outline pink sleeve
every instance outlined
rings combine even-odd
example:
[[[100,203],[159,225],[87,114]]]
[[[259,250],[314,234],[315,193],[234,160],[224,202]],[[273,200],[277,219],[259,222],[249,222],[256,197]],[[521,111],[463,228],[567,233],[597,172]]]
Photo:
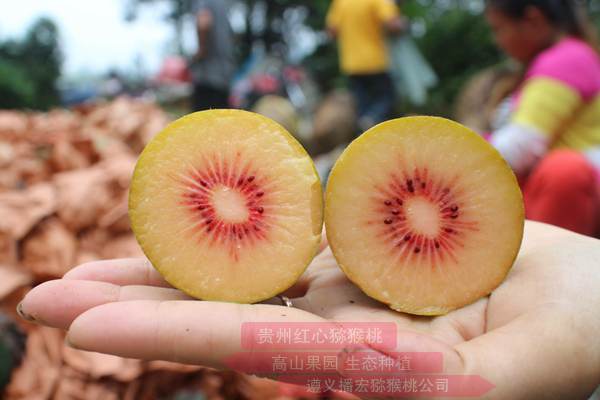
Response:
[[[584,100],[588,100],[596,96],[600,90],[600,58],[594,49],[581,40],[570,38],[566,38],[556,45],[542,53],[535,59],[526,75],[526,80],[532,79],[538,77],[552,78],[562,82],[576,90]]]

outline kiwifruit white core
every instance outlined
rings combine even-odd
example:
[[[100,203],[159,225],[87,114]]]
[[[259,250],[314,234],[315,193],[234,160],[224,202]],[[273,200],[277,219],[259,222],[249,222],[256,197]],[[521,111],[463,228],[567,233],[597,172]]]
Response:
[[[220,185],[213,190],[211,201],[218,217],[221,219],[231,223],[242,223],[248,220],[249,215],[247,206],[245,196],[235,190],[223,185]]]
[[[439,207],[435,204],[423,197],[417,197],[406,200],[405,205],[407,221],[408,223],[416,233],[432,238],[438,235],[440,228],[440,218]]]

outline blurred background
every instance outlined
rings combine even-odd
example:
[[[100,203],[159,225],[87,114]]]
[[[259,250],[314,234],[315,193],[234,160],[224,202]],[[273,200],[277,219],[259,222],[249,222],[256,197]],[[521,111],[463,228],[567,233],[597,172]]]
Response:
[[[0,387],[6,399],[247,399],[298,398],[294,389],[256,378],[163,362],[143,362],[67,349],[62,332],[15,322],[15,306],[31,286],[59,277],[79,263],[95,259],[142,256],[128,225],[126,196],[130,175],[138,153],[153,135],[174,118],[201,108],[220,104],[257,111],[277,120],[299,139],[314,158],[323,179],[342,148],[363,129],[348,78],[340,65],[336,41],[326,24],[330,0],[221,0],[206,21],[196,0],[109,0],[84,2],[73,0],[21,0],[4,4],[0,16],[0,306]],[[482,133],[491,130],[491,109],[497,105],[515,69],[497,47],[483,15],[484,3],[480,0],[407,0],[396,2],[403,16],[400,38],[389,43],[394,95],[391,116],[426,114],[455,118]],[[226,60],[231,77],[223,77],[202,64],[216,53],[205,55],[198,42],[209,48],[214,37],[227,42],[218,56]],[[585,4],[595,25],[600,24],[600,0],[591,0]]]

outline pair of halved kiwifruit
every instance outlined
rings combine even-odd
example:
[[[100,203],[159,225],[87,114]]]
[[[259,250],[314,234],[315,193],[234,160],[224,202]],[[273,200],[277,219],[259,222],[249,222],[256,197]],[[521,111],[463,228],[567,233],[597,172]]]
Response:
[[[312,260],[320,244],[323,218],[330,247],[342,271],[365,293],[399,311],[425,315],[443,314],[488,294],[502,282],[514,262],[523,236],[524,216],[522,196],[513,172],[495,149],[478,135],[457,123],[437,117],[410,117],[387,121],[372,128],[350,144],[333,167],[325,194],[325,213],[320,179],[307,152],[284,128],[264,116],[240,110],[213,110],[190,114],[170,124],[147,145],[137,162],[130,191],[129,210],[133,231],[146,256],[169,283],[194,297],[207,300],[253,303],[275,296],[294,284]]]

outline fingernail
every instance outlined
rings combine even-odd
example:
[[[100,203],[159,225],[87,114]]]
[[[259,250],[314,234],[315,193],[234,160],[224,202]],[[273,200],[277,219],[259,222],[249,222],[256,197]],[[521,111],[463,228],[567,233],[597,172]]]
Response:
[[[24,319],[30,322],[34,322],[36,321],[34,317],[24,312],[23,309],[22,302],[17,305],[16,310],[19,316]]]

